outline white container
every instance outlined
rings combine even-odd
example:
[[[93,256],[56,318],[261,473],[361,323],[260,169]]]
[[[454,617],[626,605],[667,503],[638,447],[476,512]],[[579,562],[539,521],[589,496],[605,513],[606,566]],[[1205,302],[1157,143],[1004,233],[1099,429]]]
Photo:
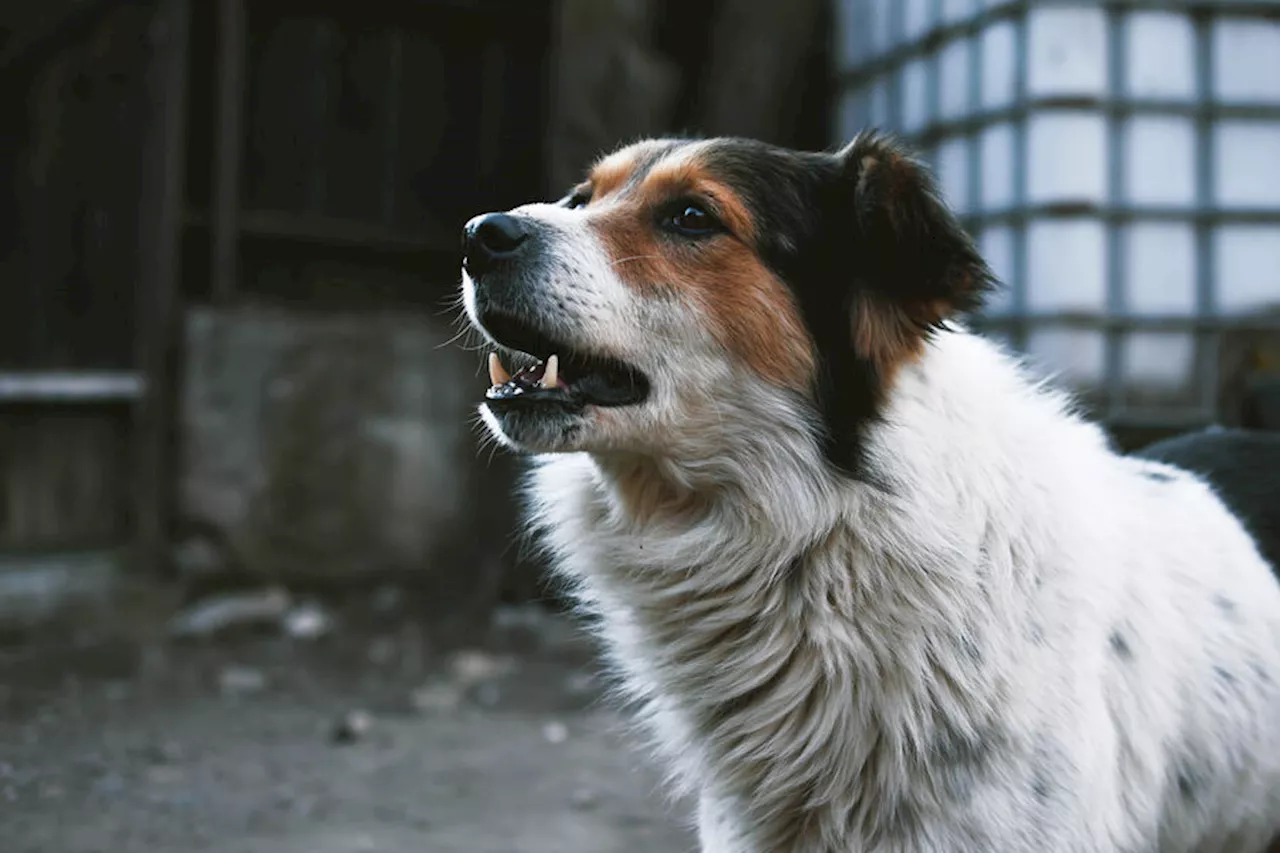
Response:
[[[966,0],[837,0],[837,60],[840,66],[839,142],[870,126],[895,131],[933,165],[944,195],[973,233],[1006,287],[979,320],[1082,389],[1096,391],[1105,416],[1177,414],[1191,420],[1212,418],[1214,331],[1220,323],[1280,307],[1280,2],[1192,4],[1172,0],[1161,8],[1102,2]]]

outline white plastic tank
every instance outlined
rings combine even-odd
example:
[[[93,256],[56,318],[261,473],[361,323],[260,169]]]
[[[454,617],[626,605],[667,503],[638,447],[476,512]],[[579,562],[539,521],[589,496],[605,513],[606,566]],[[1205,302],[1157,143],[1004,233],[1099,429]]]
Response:
[[[946,199],[963,217],[1006,287],[979,321],[1088,394],[1103,415],[1118,421],[1212,420],[1218,333],[1229,323],[1258,322],[1262,313],[1280,307],[1280,2],[1049,0],[838,0],[839,134],[841,141],[868,126],[895,131],[933,165]]]

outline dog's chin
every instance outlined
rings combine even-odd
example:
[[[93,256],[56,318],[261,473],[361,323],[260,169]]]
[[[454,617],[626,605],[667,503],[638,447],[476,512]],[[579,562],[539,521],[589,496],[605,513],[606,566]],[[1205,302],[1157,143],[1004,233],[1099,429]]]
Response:
[[[498,441],[512,450],[527,453],[566,453],[587,449],[590,418],[585,410],[551,401],[522,400],[518,401],[490,400],[480,405],[479,410],[483,422]]]

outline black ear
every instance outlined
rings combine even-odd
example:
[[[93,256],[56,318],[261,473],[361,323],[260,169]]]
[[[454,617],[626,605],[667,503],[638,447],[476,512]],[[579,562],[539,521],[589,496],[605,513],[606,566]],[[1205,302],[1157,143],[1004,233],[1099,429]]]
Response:
[[[892,140],[880,134],[862,134],[839,153],[846,189],[852,196],[852,229],[862,250],[855,261],[855,287],[865,289],[919,325],[933,326],[950,316],[976,310],[995,283],[990,271],[968,234],[940,198],[930,171]]]
[[[865,425],[879,417],[895,375],[903,365],[920,356],[928,339],[948,317],[977,309],[995,281],[969,236],[939,197],[929,171],[892,140],[877,134],[864,134],[834,155],[833,168],[822,177],[819,269],[809,270],[807,278],[823,286],[807,288],[801,302],[818,350],[819,369],[817,393],[824,429],[824,451],[837,468],[856,475],[864,473],[861,449]]]

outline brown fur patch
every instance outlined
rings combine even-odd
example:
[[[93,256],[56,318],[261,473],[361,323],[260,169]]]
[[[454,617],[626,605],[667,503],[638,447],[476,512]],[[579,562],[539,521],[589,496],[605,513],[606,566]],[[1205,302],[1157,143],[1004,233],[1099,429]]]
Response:
[[[754,252],[755,225],[749,211],[732,189],[707,175],[695,155],[656,165],[637,187],[589,217],[589,223],[603,241],[621,280],[641,291],[675,292],[686,298],[707,316],[717,341],[767,381],[783,387],[805,391],[811,384],[815,368],[813,346],[789,290]],[[697,241],[688,241],[661,231],[658,222],[663,207],[685,196],[705,203],[731,232]]]
[[[923,349],[924,333],[903,308],[867,292],[858,292],[852,307],[852,334],[855,351],[874,365],[878,374],[884,379],[890,379],[900,366],[918,357]]]
[[[635,174],[637,167],[645,157],[661,144],[657,141],[648,141],[639,143],[609,154],[598,160],[591,170],[588,181],[593,191],[592,199],[600,199],[618,192],[623,189]]]
[[[855,294],[852,310],[852,332],[855,352],[872,363],[883,380],[890,380],[901,366],[918,358],[923,353],[927,327],[936,325],[952,313],[951,307],[945,300],[936,300],[920,304],[900,305],[866,291]]]
[[[634,168],[635,164],[633,158],[620,158],[615,154],[599,163],[592,169],[589,180],[593,193],[593,198],[602,198],[616,191],[625,184]]]

